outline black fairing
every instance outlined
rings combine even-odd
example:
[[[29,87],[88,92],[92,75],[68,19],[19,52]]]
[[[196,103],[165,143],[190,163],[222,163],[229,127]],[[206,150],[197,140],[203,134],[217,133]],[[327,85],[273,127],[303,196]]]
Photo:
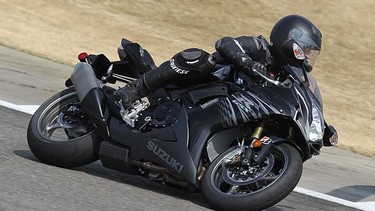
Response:
[[[168,168],[170,172],[181,176],[191,183],[196,185],[197,179],[197,171],[200,160],[208,141],[232,143],[238,138],[242,137],[244,133],[251,133],[251,127],[245,128],[251,123],[266,118],[278,119],[285,127],[278,130],[288,132],[291,128],[294,132],[293,142],[300,150],[305,160],[311,156],[304,131],[295,120],[299,115],[304,116],[300,112],[300,97],[296,95],[292,88],[267,87],[255,86],[249,87],[249,91],[236,89],[234,93],[230,85],[220,82],[214,82],[204,86],[200,86],[193,90],[189,89],[174,91],[167,90],[165,99],[142,112],[139,118],[139,122],[148,117],[155,119],[160,118],[156,122],[152,121],[148,126],[144,127],[137,125],[138,129],[132,128],[121,120],[111,117],[108,122],[109,133],[111,140],[129,148],[128,158],[125,160],[149,161]],[[89,91],[82,103],[104,137],[106,133],[106,125],[104,121],[103,106],[105,99],[102,92],[98,87]],[[179,100],[174,98],[167,99],[168,96],[180,96]],[[216,90],[211,94],[208,89]],[[170,111],[167,115],[162,111]],[[203,90],[208,90],[205,95]]]
[[[166,167],[171,171],[179,174],[191,183],[196,184],[197,168],[200,156],[207,140],[211,135],[222,129],[220,117],[218,116],[217,111],[213,105],[221,98],[228,96],[227,90],[221,82],[217,84],[209,84],[200,87],[203,91],[209,87],[216,90],[214,95],[207,92],[205,94],[198,89],[192,90],[188,89],[184,90],[168,91],[171,96],[179,94],[185,96],[179,99],[164,100],[156,105],[151,107],[143,112],[141,118],[149,116],[154,118],[163,110],[167,107],[172,110],[173,114],[169,114],[165,118],[171,121],[163,126],[152,121],[152,128],[149,128],[146,132],[142,132],[132,129],[119,119],[111,118],[109,126],[112,140],[127,146],[131,149],[129,155],[131,160],[139,160],[150,161]],[[209,107],[205,110],[200,107],[204,102]],[[213,118],[207,118],[207,115],[211,117],[211,113]],[[213,103],[210,107],[210,99]]]
[[[221,99],[212,106],[204,109],[200,106],[196,107],[189,112],[190,134],[189,149],[193,158],[195,165],[198,165],[201,154],[209,139],[213,137],[216,133],[230,129],[240,127],[239,131],[243,133],[237,133],[237,137],[241,138],[244,133],[251,134],[251,129],[245,129],[246,125],[251,122],[255,122],[264,118],[273,118],[286,127],[280,127],[278,132],[286,140],[290,134],[288,132],[293,128],[294,135],[293,139],[294,143],[300,150],[305,160],[311,157],[309,145],[307,143],[307,135],[302,132],[300,127],[293,119],[299,115],[300,102],[298,98],[290,88],[266,87],[253,86],[249,88],[252,91],[239,91],[234,93],[227,97]],[[226,140],[222,140],[218,137],[214,137],[224,142],[234,142],[236,137],[232,135],[226,138]],[[231,136],[233,140],[228,140]]]
[[[202,154],[207,144],[208,140],[218,140],[222,139],[214,134],[222,134],[226,138],[225,142],[234,142],[236,137],[242,137],[245,132],[251,133],[251,128],[246,128],[246,123],[254,122],[267,117],[272,117],[289,126],[279,130],[289,130],[291,127],[295,133],[295,144],[300,149],[304,159],[310,158],[310,151],[305,137],[306,135],[301,133],[298,125],[292,120],[297,116],[299,105],[299,99],[290,88],[264,87],[255,86],[250,88],[251,91],[237,91],[233,94],[228,93],[228,89],[222,89],[224,83],[218,82],[217,84],[213,83],[207,85],[199,88],[203,90],[208,87],[218,90],[223,90],[214,95],[207,93],[205,96],[201,91],[193,90],[189,90],[179,100],[171,99],[150,108],[143,112],[141,118],[148,116],[153,117],[161,107],[168,105],[179,104],[170,116],[178,116],[177,122],[167,125],[150,128],[142,132],[132,129],[120,120],[112,118],[109,125],[111,137],[114,141],[122,144],[130,148],[130,160],[139,160],[150,161],[166,167],[171,171],[181,175],[188,181],[194,184],[196,183],[197,169]],[[192,100],[191,95],[196,96],[195,92],[200,94],[201,98]],[[172,91],[170,95],[174,95]]]
[[[180,174],[189,181],[195,184],[196,180],[196,173],[197,171],[189,152],[187,146],[189,139],[189,133],[188,135],[189,128],[187,112],[185,107],[181,106],[180,114],[177,123],[168,127],[157,129],[153,129],[147,132],[143,132],[135,131],[124,123],[123,122],[113,118],[110,122],[110,132],[112,140],[130,147],[130,160],[138,160],[151,161],[168,168],[173,172]]]

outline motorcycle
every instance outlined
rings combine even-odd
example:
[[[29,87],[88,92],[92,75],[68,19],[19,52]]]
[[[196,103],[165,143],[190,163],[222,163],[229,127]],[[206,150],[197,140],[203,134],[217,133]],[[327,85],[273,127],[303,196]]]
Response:
[[[45,101],[34,114],[29,123],[27,136],[29,146],[33,154],[43,163],[66,168],[76,167],[100,160],[104,167],[135,175],[140,175],[164,184],[201,190],[211,208],[222,210],[260,210],[273,206],[287,196],[297,184],[301,176],[304,162],[314,155],[318,155],[321,147],[335,145],[338,139],[336,130],[324,122],[322,111],[322,101],[315,81],[306,71],[286,65],[282,68],[289,73],[285,81],[278,81],[260,73],[254,72],[265,82],[261,85],[255,84],[247,74],[241,71],[232,71],[226,79],[208,81],[204,83],[187,87],[165,87],[151,93],[145,98],[135,101],[131,109],[125,109],[120,102],[111,97],[115,89],[108,85],[118,82],[131,82],[156,67],[150,54],[136,43],[123,39],[118,51],[120,60],[111,62],[103,55],[88,55],[84,52],[78,56],[80,61],[75,67],[71,76],[65,83],[67,88]]]

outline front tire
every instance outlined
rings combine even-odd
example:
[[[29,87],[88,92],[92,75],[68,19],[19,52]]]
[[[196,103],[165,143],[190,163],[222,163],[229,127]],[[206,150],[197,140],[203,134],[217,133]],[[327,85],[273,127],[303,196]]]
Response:
[[[98,152],[100,141],[101,141],[92,123],[81,107],[76,93],[73,86],[56,94],[43,103],[37,110],[32,117],[29,124],[27,134],[28,144],[33,154],[41,161],[48,164],[66,168],[76,167],[96,161],[98,158]]]
[[[209,167],[206,172],[202,182],[202,190],[205,197],[210,206],[217,210],[262,210],[274,205],[286,197],[292,191],[299,181],[302,173],[303,165],[302,159],[298,151],[292,146],[283,142],[282,144],[273,146],[263,163],[257,164],[253,166],[242,166],[241,162],[235,166],[227,167],[225,163],[242,153],[240,148],[233,147],[229,149],[214,160]]]

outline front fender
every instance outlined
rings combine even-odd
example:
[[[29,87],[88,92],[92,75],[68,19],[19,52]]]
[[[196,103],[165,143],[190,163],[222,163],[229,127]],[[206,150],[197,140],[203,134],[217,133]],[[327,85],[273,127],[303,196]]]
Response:
[[[244,126],[236,127],[221,131],[213,135],[208,141],[206,145],[206,149],[207,155],[211,163],[217,156],[218,156],[224,152],[229,148],[235,144],[237,144],[237,140],[241,138],[246,133]],[[275,134],[270,136],[273,144],[287,143],[295,147],[299,152],[304,161],[311,157],[311,153],[309,144],[305,141],[300,139],[303,138],[300,133],[295,135],[293,140],[288,140],[287,138],[279,136]]]
[[[235,143],[237,143],[237,138],[238,138],[242,137],[245,131],[243,126],[239,127],[236,127],[221,131],[213,135],[208,141],[206,147],[207,154],[210,161],[211,162],[218,156],[228,149],[229,148]]]

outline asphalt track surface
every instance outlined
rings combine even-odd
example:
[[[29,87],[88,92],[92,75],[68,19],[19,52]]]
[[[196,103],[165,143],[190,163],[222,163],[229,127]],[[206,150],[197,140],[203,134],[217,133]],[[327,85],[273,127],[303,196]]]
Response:
[[[26,138],[26,131],[30,115],[22,113],[2,107],[0,107],[0,125],[2,137],[0,141],[0,210],[205,210],[209,209],[201,193],[196,193],[155,183],[141,177],[127,175],[119,172],[106,169],[98,162],[85,166],[73,169],[65,169],[47,165],[39,162],[28,148]],[[329,210],[346,211],[357,210],[337,204],[296,193],[293,193],[277,205],[267,210],[270,211],[293,210]]]
[[[47,165],[39,162],[28,149],[26,134],[27,126],[31,116],[27,114],[0,106],[0,211],[7,210],[210,210],[202,194],[174,188],[155,183],[141,177],[128,175],[102,167],[99,161],[92,164],[73,169],[65,169]],[[302,179],[298,186],[334,196],[351,203],[365,203],[368,208],[363,210],[375,210],[372,204],[375,198],[375,166],[374,159],[358,155],[342,150],[332,148],[323,151],[321,155],[306,162]],[[45,99],[62,88],[65,77],[68,73],[59,71],[69,69],[68,67],[57,64],[8,49],[0,46],[0,85],[7,87],[0,92],[0,100],[6,100],[13,103],[30,105],[39,104]],[[360,210],[329,201],[295,192],[275,206],[268,209],[272,211],[301,210],[311,211],[316,210]]]

